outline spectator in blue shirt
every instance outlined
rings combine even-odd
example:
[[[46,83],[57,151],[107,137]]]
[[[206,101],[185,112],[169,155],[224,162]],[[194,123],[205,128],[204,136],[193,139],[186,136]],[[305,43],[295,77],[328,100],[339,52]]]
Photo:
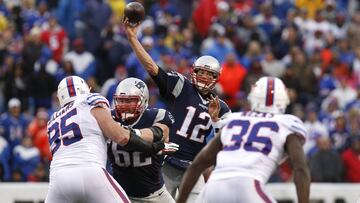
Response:
[[[103,95],[112,105],[113,100],[113,96],[115,93],[118,83],[128,77],[127,71],[125,67],[123,66],[118,66],[116,70],[113,78],[110,78],[106,80],[101,89],[100,94]]]
[[[77,37],[76,32],[75,26],[78,25],[78,21],[80,14],[84,9],[85,5],[85,0],[59,0],[58,6],[56,11],[57,13],[57,18],[60,24],[66,31],[69,35],[69,39],[72,40],[76,38]]]
[[[39,148],[34,147],[32,142],[32,138],[28,136],[25,136],[22,140],[21,145],[16,146],[13,151],[13,155],[12,166],[13,170],[19,169],[23,175],[22,180],[26,181],[28,176],[34,171],[40,162],[41,158],[40,157],[40,153],[38,149]]]
[[[126,65],[126,67],[128,71],[128,76],[130,77],[134,77],[144,80],[147,78],[147,73],[145,69],[144,69],[139,61],[136,56],[134,52],[132,52],[129,56]],[[160,60],[160,56],[159,52],[155,49],[153,48],[154,46],[154,40],[150,37],[144,37],[141,41],[141,42],[145,49],[150,55],[154,61],[158,61]]]
[[[221,65],[225,60],[227,55],[231,53],[237,54],[235,52],[235,51],[234,47],[230,44],[226,43],[227,39],[228,40],[225,35],[225,31],[223,32],[218,32],[218,34],[214,42],[211,47],[210,46],[208,50],[205,50],[203,55],[209,55],[215,57],[220,63]]]
[[[16,98],[13,98],[9,100],[8,105],[8,112],[3,113],[0,118],[0,134],[9,144],[11,152],[12,150],[15,146],[19,145],[21,141],[25,134],[26,128],[28,124],[28,120],[25,117],[21,112],[21,104],[20,100]]]
[[[84,10],[80,14],[80,20],[83,24],[83,29],[81,30],[81,34],[85,41],[86,49],[90,52],[94,54],[101,42],[101,31],[105,28],[108,23],[112,13],[110,6],[106,4],[104,0],[85,0],[85,6]]]
[[[9,146],[7,142],[4,138],[0,136],[0,182],[3,181],[9,181],[11,176],[11,171],[9,163],[10,159],[10,150]]]
[[[345,110],[346,112],[352,109],[360,109],[360,84],[358,84],[356,89],[357,93],[357,97],[353,100],[346,104],[348,105],[345,106]]]

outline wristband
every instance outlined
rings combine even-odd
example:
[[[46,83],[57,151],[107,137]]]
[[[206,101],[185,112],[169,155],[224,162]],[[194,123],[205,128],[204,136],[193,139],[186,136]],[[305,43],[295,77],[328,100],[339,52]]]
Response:
[[[221,119],[216,122],[212,122],[212,125],[214,129],[220,129],[223,125],[223,123]]]
[[[140,137],[141,137],[141,131],[138,129],[133,129],[136,135]]]

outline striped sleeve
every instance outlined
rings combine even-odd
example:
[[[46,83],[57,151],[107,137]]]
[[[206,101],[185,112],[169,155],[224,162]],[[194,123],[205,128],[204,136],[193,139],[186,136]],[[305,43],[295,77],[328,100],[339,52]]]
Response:
[[[89,105],[91,109],[97,107],[101,107],[107,109],[111,108],[110,107],[109,103],[107,99],[101,95],[97,93],[92,93],[94,94],[90,94],[87,98],[86,101],[88,105]]]
[[[158,109],[155,120],[154,119],[154,123],[159,123],[169,126],[167,127],[171,127],[174,123],[175,122],[174,118],[170,112],[163,109]]]
[[[170,83],[176,81],[176,83],[171,84],[173,85],[172,88],[173,86],[172,92],[171,92],[174,97],[177,98],[180,94],[181,93],[184,86],[185,79],[184,76],[176,72],[172,72],[167,74],[170,76],[168,77],[173,79],[171,82],[171,80],[169,81]]]
[[[165,72],[162,68],[159,67],[159,71],[157,75],[155,76],[151,76],[154,81],[157,85],[160,91],[161,96],[172,101],[180,95],[183,89],[185,81],[188,80],[182,75],[174,71],[169,72]]]
[[[287,127],[289,131],[294,132],[302,136],[304,142],[306,140],[307,134],[308,134],[306,129],[303,123],[298,117],[291,115],[287,115],[285,119],[283,120],[286,122],[284,122]]]

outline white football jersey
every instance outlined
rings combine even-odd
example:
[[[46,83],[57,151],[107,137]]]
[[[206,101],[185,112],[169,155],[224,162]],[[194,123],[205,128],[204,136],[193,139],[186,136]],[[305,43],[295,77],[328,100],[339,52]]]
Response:
[[[50,146],[53,156],[51,163],[51,169],[61,167],[84,166],[98,166],[105,168],[107,156],[106,153],[107,147],[105,138],[96,120],[90,112],[93,107],[102,107],[110,110],[108,101],[102,96],[98,94],[89,94],[87,95],[80,95],[75,101],[71,102],[58,111],[53,114],[47,126]]]
[[[223,150],[218,153],[217,158],[216,166],[210,178],[215,179],[229,178],[236,176],[244,176],[253,178],[265,184],[272,173],[283,160],[287,157],[284,149],[287,136],[293,133],[297,133],[302,136],[304,142],[307,133],[302,121],[298,117],[287,114],[274,114],[253,112],[244,112],[234,113],[226,119],[226,125],[222,128],[221,137],[221,141],[223,145]]]

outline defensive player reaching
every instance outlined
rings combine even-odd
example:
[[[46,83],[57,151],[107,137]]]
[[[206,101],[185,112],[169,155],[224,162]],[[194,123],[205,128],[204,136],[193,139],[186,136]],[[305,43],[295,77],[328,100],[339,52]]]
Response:
[[[129,197],[132,203],[142,202],[171,203],[175,201],[165,187],[162,172],[162,167],[164,156],[160,155],[146,153],[135,151],[127,151],[120,145],[115,142],[111,141],[108,147],[108,156],[112,164],[113,176],[123,188]],[[115,109],[111,111],[113,118],[125,126],[133,128],[149,128],[153,135],[144,139],[150,142],[164,140],[168,140],[169,128],[174,122],[172,115],[164,109],[148,108],[149,92],[147,86],[142,80],[135,78],[127,78],[118,84],[114,97]],[[172,149],[177,150],[177,146],[172,143]]]
[[[131,46],[139,60],[158,86],[161,95],[167,103],[167,110],[171,112],[176,121],[170,129],[169,137],[171,142],[179,144],[179,150],[167,158],[163,168],[166,188],[174,198],[184,173],[186,169],[191,163],[197,154],[206,144],[206,138],[212,130],[210,115],[208,113],[208,106],[211,93],[219,77],[221,67],[219,63],[214,57],[208,56],[202,56],[195,61],[191,81],[177,72],[171,72],[167,73],[157,65],[141,45],[137,38],[137,31],[138,25],[134,27],[129,25],[125,18],[124,24],[128,39]],[[220,109],[219,118],[225,118],[230,112],[228,106],[222,101],[220,101]],[[194,189],[190,200],[195,199],[201,188],[205,180],[201,177],[198,184]]]
[[[193,163],[188,169],[185,174],[181,185],[178,203],[184,203],[196,181],[204,169],[216,163],[216,166],[203,190],[199,196],[197,202],[215,203],[222,202],[252,203],[267,202],[276,202],[268,193],[264,191],[264,185],[268,180],[272,173],[280,163],[288,157],[290,160],[294,174],[294,180],[296,187],[299,203],[309,203],[309,198],[310,176],[305,157],[302,148],[306,135],[306,130],[301,120],[295,116],[287,114],[283,114],[289,101],[286,88],[280,79],[271,77],[261,77],[253,87],[248,97],[251,104],[252,111],[234,113],[226,119],[224,123],[215,123],[220,127],[224,124],[222,128],[221,134],[218,135],[198,154]],[[219,104],[216,99],[212,99],[209,114],[216,114]]]
[[[50,168],[50,180],[48,192],[45,202],[49,203],[80,202],[94,203],[103,202],[111,203],[114,202],[130,202],[126,194],[120,186],[105,169],[107,157],[106,151],[107,149],[105,137],[109,138],[115,142],[129,150],[137,150],[151,153],[155,153],[164,148],[164,143],[159,142],[150,144],[140,138],[141,134],[145,134],[150,133],[148,129],[134,131],[122,128],[120,124],[114,121],[111,116],[108,101],[103,97],[98,94],[94,94],[90,93],[90,89],[86,83],[82,78],[75,76],[70,76],[63,79],[59,84],[57,92],[57,96],[61,105],[61,109],[53,114],[48,123],[48,136],[53,157]]]

